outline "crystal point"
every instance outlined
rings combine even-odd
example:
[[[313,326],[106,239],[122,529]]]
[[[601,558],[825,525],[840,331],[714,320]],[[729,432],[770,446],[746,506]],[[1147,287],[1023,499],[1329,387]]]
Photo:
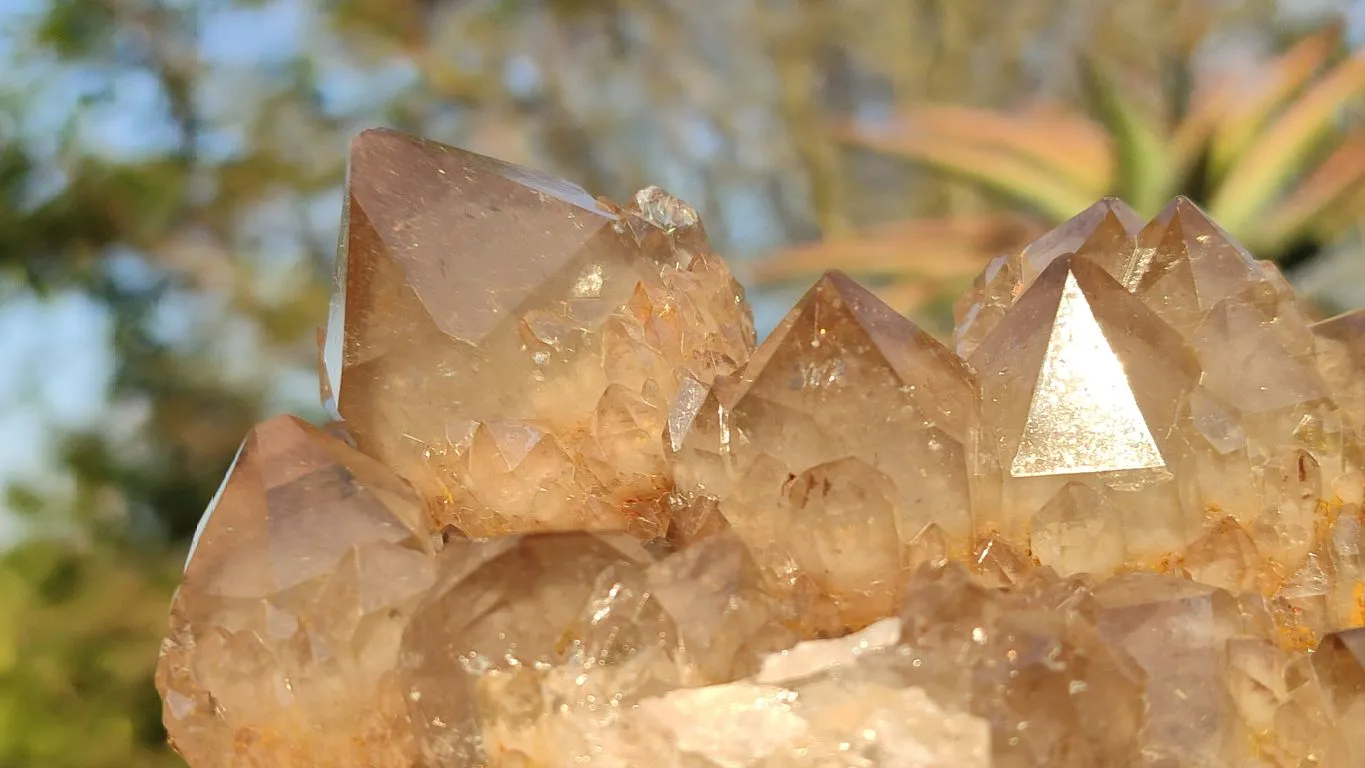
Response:
[[[157,680],[166,697],[165,722],[177,749],[196,765],[219,765],[233,753],[241,760],[284,760],[278,754],[294,754],[299,762],[354,766],[406,766],[413,756],[408,722],[389,679],[403,620],[432,579],[431,546],[420,501],[407,484],[339,440],[291,417],[277,417],[258,426],[247,438],[230,474],[205,516],[172,609],[172,631],[162,647]],[[369,734],[356,745],[350,735]]]
[[[987,487],[978,494],[976,527],[1022,537],[1031,518],[1068,482],[1080,481],[1113,498],[1124,511],[1122,529],[1141,524],[1146,534],[1129,538],[1138,552],[1181,544],[1202,512],[1181,499],[1176,474],[1183,460],[1183,449],[1172,437],[1182,401],[1199,381],[1199,366],[1180,337],[1095,263],[1074,255],[1053,261],[977,349],[971,360],[981,379],[981,444],[986,455],[978,457],[978,467],[999,466],[995,473],[980,472],[978,482]]]
[[[954,346],[959,354],[970,356],[985,337],[995,328],[1003,315],[1056,259],[1076,252],[1094,260],[1122,283],[1132,278],[1136,235],[1143,225],[1143,220],[1128,204],[1117,198],[1105,197],[1028,245],[1020,253],[999,257],[992,261],[955,306]]]
[[[822,276],[760,346],[746,305],[693,207],[654,186],[619,207],[562,181],[435,143],[381,129],[355,139],[332,315],[320,339],[323,399],[337,421],[320,430],[287,416],[265,421],[250,432],[194,537],[157,671],[172,744],[197,768],[721,767],[1220,768],[1359,768],[1365,758],[1365,326],[1360,311],[1316,323],[1274,265],[1258,261],[1182,197],[1145,225],[1123,202],[1106,198],[1025,248],[992,261],[957,307],[954,352],[838,271]]]
[[[361,449],[396,468],[434,502],[438,519],[475,535],[521,530],[632,526],[632,519],[611,509],[619,500],[657,498],[668,484],[661,439],[669,403],[685,381],[708,381],[743,364],[753,344],[752,325],[741,291],[710,250],[694,210],[654,187],[624,210],[594,199],[575,185],[458,149],[382,129],[363,133],[353,144],[336,292],[322,357],[330,392]],[[526,459],[490,465],[476,454],[480,424],[496,432],[540,435]]]
[[[763,561],[776,558],[836,597],[846,621],[856,625],[890,609],[903,567],[901,547],[932,522],[965,549],[970,526],[965,451],[974,399],[972,371],[950,351],[845,276],[833,272],[817,282],[757,351],[732,391],[707,397],[678,458],[678,477],[685,492],[716,497],[721,515]],[[858,416],[870,407],[884,415],[870,424]]]

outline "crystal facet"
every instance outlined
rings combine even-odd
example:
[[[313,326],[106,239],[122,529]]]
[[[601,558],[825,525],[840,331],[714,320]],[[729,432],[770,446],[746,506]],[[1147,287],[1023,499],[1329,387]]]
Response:
[[[659,189],[646,190],[626,209],[596,199],[572,184],[436,143],[377,129],[363,133],[353,144],[336,291],[325,341],[325,373],[338,408],[362,449],[391,465],[434,500],[436,520],[478,536],[522,530],[658,526],[657,512],[647,509],[669,485],[660,439],[667,409],[685,379],[705,382],[744,363],[752,346],[752,324],[737,286],[710,250],[695,212]]]
[[[254,428],[213,504],[205,514],[172,609],[170,633],[163,644],[157,681],[164,694],[166,724],[176,747],[196,766],[281,765],[408,766],[414,756],[406,715],[394,675],[399,638],[417,600],[433,583],[432,545],[418,496],[390,471],[336,439],[290,417],[277,417]]]
[[[776,576],[790,585],[807,580],[835,601],[845,622],[857,626],[893,611],[906,568],[904,549],[925,526],[935,525],[965,552],[971,530],[965,450],[975,395],[972,372],[953,353],[841,273],[830,273],[817,282],[757,351],[739,380],[721,395],[707,399],[692,423],[676,461],[680,491],[716,500],[720,514],[763,562],[784,563]],[[880,414],[874,421],[861,418],[868,410]]]
[[[1122,202],[1106,198],[1019,252],[994,259],[958,306],[950,350],[840,273],[825,274],[756,350],[748,307],[689,206],[651,186],[622,208],[530,171],[390,131],[369,131],[354,144],[333,314],[321,339],[324,399],[341,419],[321,431],[287,416],[261,423],[249,436],[196,533],[157,672],[174,746],[197,768],[527,768],[563,766],[697,768],[1094,768],[1359,768],[1365,753],[1365,317],[1359,311],[1316,323],[1274,266],[1257,261],[1190,201],[1179,198],[1147,224]]]
[[[1156,555],[1186,543],[1203,513],[1180,494],[1186,452],[1177,429],[1181,402],[1199,381],[1198,363],[1178,335],[1095,263],[1077,255],[1054,259],[970,358],[981,380],[979,476],[988,489],[978,494],[976,523],[983,534],[997,529],[1013,540],[1027,540],[1030,527],[1047,532],[1032,521],[1067,483],[1083,484],[1104,500],[1091,520],[1100,525],[1106,509],[1114,508],[1119,518],[1110,536],[1123,539],[1127,559]]]

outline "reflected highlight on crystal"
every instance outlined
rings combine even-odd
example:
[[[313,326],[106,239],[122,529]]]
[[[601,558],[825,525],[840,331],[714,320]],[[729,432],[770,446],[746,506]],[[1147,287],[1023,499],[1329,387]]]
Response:
[[[742,292],[711,248],[696,210],[654,186],[621,207],[529,170],[390,131],[367,131],[354,142],[332,315],[320,340],[322,397],[341,419],[321,430],[284,416],[253,429],[198,528],[156,674],[172,743],[195,768],[871,768],[875,766],[962,768],[1358,768],[1365,763],[1365,322],[1360,311],[1317,321],[1273,266],[1260,262],[1183,197],[1147,223],[1120,200],[1104,199],[1020,251],[993,260],[956,308],[952,348],[935,340],[842,273],[825,274],[759,346]]]
[[[1150,469],[1165,465],[1136,400],[1123,367],[1100,328],[1074,275],[1068,272],[1019,447],[1009,469],[1014,477]]]

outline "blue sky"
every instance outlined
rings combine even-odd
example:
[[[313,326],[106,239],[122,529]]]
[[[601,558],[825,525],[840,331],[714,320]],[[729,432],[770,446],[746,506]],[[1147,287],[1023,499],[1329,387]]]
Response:
[[[55,437],[63,431],[99,424],[122,433],[133,429],[140,417],[137,404],[121,404],[121,410],[112,410],[108,392],[114,368],[111,317],[102,305],[73,290],[39,299],[16,281],[0,282],[0,462],[0,489],[19,481],[59,495],[69,491],[69,481],[54,470]],[[50,151],[56,148],[50,137],[88,97],[96,100],[83,111],[78,133],[85,146],[113,158],[133,158],[161,152],[176,138],[166,119],[158,83],[138,70],[100,71],[64,66],[32,56],[25,48],[32,19],[43,9],[42,0],[11,0],[0,4],[0,93],[24,93],[26,109],[18,130],[33,146]],[[220,86],[207,93],[226,112],[233,108],[232,91],[246,73],[290,59],[307,35],[308,4],[286,0],[253,8],[210,11],[202,21],[202,55],[221,76]],[[157,313],[166,332],[192,325],[205,308],[173,297]],[[283,408],[316,396],[316,383],[295,371],[281,376],[279,406]],[[249,360],[254,342],[248,329],[226,329],[229,347],[235,334],[242,356]],[[22,526],[0,509],[0,544],[13,538]],[[215,149],[227,155],[234,150],[231,131],[225,131]],[[125,255],[127,279],[138,280],[136,254]],[[50,178],[51,189],[60,187],[60,175]],[[334,228],[337,213],[324,225]],[[348,98],[343,86],[338,96]],[[334,200],[326,207],[338,210]]]

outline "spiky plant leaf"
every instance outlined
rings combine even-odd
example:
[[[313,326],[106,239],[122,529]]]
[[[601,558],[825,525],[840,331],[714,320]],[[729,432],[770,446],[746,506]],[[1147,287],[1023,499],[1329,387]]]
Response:
[[[1353,194],[1365,188],[1365,131],[1356,131],[1340,144],[1321,163],[1278,202],[1267,216],[1259,218],[1257,224],[1246,236],[1248,244],[1269,252],[1277,251],[1297,238],[1308,235],[1324,223],[1330,213],[1349,201]]]
[[[1219,106],[1226,110],[1210,143],[1210,170],[1216,175],[1224,174],[1263,127],[1315,78],[1341,46],[1341,29],[1336,26],[1331,26],[1298,42],[1280,56],[1249,73],[1233,73],[1227,78],[1226,97]]]
[[[956,217],[913,220],[889,223],[855,235],[825,240],[781,250],[757,262],[752,269],[751,277],[761,283],[805,281],[833,266],[862,277],[900,279],[933,283],[971,278],[990,256],[1018,248],[1041,233],[1043,228],[1038,222],[1022,217],[1003,214],[974,217]]]
[[[1140,211],[1147,213],[1155,211],[1165,199],[1172,174],[1167,140],[1157,125],[1125,96],[1113,77],[1094,59],[1082,59],[1082,81],[1093,107],[1114,138],[1117,170],[1114,191]]]
[[[836,129],[837,136],[847,143],[906,158],[956,177],[967,179],[1009,196],[1051,218],[1064,217],[1067,212],[1083,207],[1095,197],[1094,189],[1078,185],[1045,161],[1021,154],[1009,145],[997,145],[972,141],[954,132],[941,131],[932,120],[924,123],[901,120],[895,128],[885,125],[878,127],[846,125]]]
[[[1344,61],[1310,87],[1248,146],[1237,162],[1222,179],[1208,206],[1210,213],[1231,232],[1252,230],[1256,219],[1300,171],[1303,164],[1328,136],[1334,132],[1336,120],[1344,107],[1365,94],[1365,51]]]

